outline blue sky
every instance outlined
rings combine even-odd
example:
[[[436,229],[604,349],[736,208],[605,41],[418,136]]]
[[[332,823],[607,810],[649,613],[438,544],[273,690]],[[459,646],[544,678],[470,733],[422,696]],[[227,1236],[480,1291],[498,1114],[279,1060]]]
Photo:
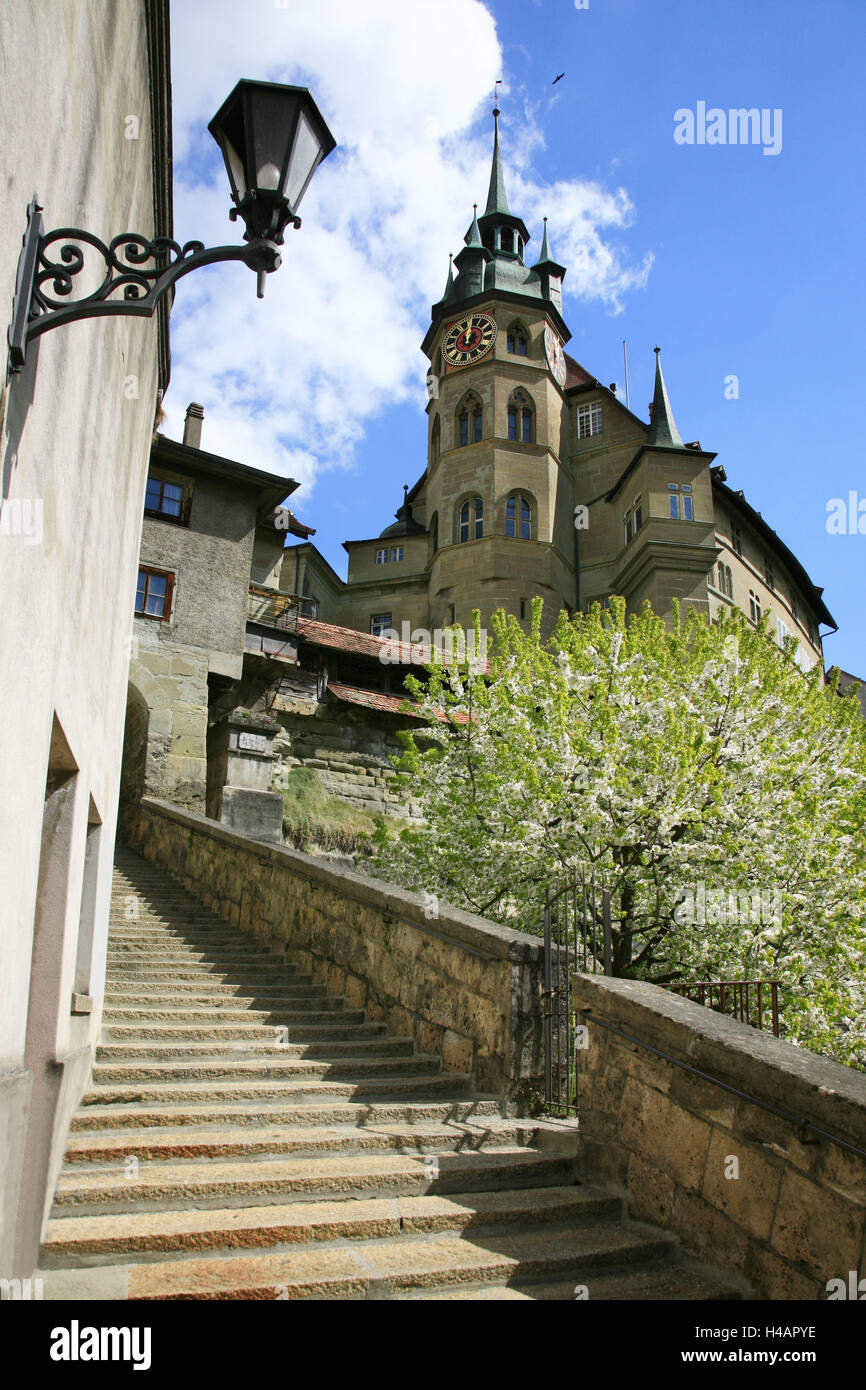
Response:
[[[239,75],[309,82],[341,146],[315,177],[282,269],[258,307],[239,267],[217,269],[199,291],[179,291],[173,316],[174,380],[167,401],[170,433],[179,434],[186,400],[202,399],[206,412],[204,446],[303,480],[291,504],[317,530],[316,543],[340,574],[346,574],[342,539],[379,534],[425,465],[424,362],[419,345],[475,200],[485,201],[491,130],[489,90],[502,77],[502,141],[510,204],[529,224],[536,254],[546,210],[555,254],[568,265],[564,314],[573,336],[567,349],[604,382],[622,382],[622,339],[628,342],[631,407],[644,418],[651,393],[654,343],[660,343],[671,400],[682,435],[717,453],[729,477],[802,560],[840,626],[825,644],[826,660],[866,676],[866,641],[860,608],[866,570],[866,535],[828,535],[827,501],[866,491],[858,411],[864,371],[862,60],[866,47],[866,7],[861,0],[730,0],[717,6],[685,0],[593,0],[579,11],[572,0],[379,0],[361,8],[336,1],[253,4],[240,50],[229,4],[174,0],[173,19],[177,234],[231,240],[218,153],[200,133],[222,97]],[[781,109],[781,150],[765,156],[760,146],[675,144],[674,112],[708,106]],[[582,246],[589,256],[583,273],[568,259]],[[725,381],[738,377],[739,399],[726,398]]]

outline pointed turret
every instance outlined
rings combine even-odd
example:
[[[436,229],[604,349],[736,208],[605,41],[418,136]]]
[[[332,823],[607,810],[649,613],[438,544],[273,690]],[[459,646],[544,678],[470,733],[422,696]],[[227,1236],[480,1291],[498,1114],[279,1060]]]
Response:
[[[448,274],[444,293],[440,302],[445,304],[451,301],[454,297],[454,284],[453,261],[453,256],[449,254],[449,263]]]
[[[550,249],[548,233],[548,220],[545,216],[543,220],[544,225],[543,240],[539,259],[532,268],[533,273],[538,275],[541,286],[543,296],[548,299],[561,311],[562,303],[562,281],[566,272],[566,268],[554,260]]]
[[[485,275],[485,289],[500,288],[515,289],[525,276],[523,254],[525,246],[529,239],[529,233],[523,221],[509,212],[507,201],[499,138],[499,107],[493,109],[494,123],[494,147],[488,197],[484,214],[476,220],[481,242],[493,257]]]
[[[500,112],[498,107],[494,107],[493,113],[494,119],[494,146],[491,173],[485,215],[496,214],[509,215],[499,143],[499,132],[498,121]]]
[[[660,361],[660,348],[656,347],[654,351],[656,355],[655,386],[650,423],[647,438],[647,445],[652,447],[685,449],[674,419],[667,392]]]
[[[477,203],[473,205],[473,219],[469,230],[464,237],[465,244],[472,249],[481,248],[482,244],[477,215]]]
[[[491,258],[491,252],[486,249],[482,243],[478,221],[476,203],[473,207],[473,218],[471,226],[464,239],[465,245],[453,260],[459,273],[455,288],[455,295],[459,298],[465,298],[481,292],[484,287],[485,266]]]

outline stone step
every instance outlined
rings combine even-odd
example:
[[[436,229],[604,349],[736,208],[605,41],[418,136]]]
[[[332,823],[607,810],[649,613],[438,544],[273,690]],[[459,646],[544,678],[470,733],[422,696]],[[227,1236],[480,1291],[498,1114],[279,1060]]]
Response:
[[[130,947],[121,949],[108,948],[107,963],[112,968],[119,968],[125,965],[134,965],[147,968],[174,965],[181,967],[197,964],[210,968],[219,965],[225,968],[250,967],[254,966],[258,969],[280,971],[285,970],[287,964],[283,958],[264,951],[243,951],[238,949],[221,951],[212,948],[199,951],[161,948],[134,949]]]
[[[157,1103],[176,1104],[256,1100],[264,1103],[281,1100],[287,1102],[315,1098],[320,1100],[357,1097],[402,1098],[421,1101],[428,1095],[447,1095],[451,1097],[465,1097],[470,1090],[471,1076],[449,1073],[430,1076],[364,1078],[354,1081],[341,1081],[286,1079],[279,1081],[219,1081],[146,1083],[142,1082],[100,1086],[85,1092],[82,1105]]]
[[[265,968],[258,965],[223,965],[213,960],[206,968],[179,967],[176,971],[132,966],[112,966],[107,973],[107,986],[110,992],[127,988],[151,987],[164,992],[171,991],[176,983],[199,984],[203,986],[224,984],[233,985],[248,983],[267,988],[287,988],[304,989],[313,994],[326,995],[328,991],[324,985],[286,971],[281,966],[276,969]]]
[[[440,1058],[421,1055],[363,1058],[352,1056],[331,1061],[284,1055],[283,1050],[275,1048],[267,1055],[237,1056],[219,1060],[197,1059],[100,1061],[94,1065],[92,1079],[95,1087],[112,1086],[127,1082],[144,1082],[159,1083],[222,1080],[255,1080],[260,1078],[315,1079],[349,1079],[357,1077],[375,1078],[393,1076],[401,1078],[438,1075],[440,1067]]]
[[[549,1224],[530,1232],[495,1231],[469,1239],[454,1235],[409,1239],[405,1237],[339,1245],[327,1242],[270,1254],[160,1260],[107,1267],[98,1297],[151,1300],[190,1299],[405,1298],[414,1291],[452,1288],[468,1284],[506,1285],[519,1275],[524,1279],[588,1282],[598,1271],[631,1265],[638,1261],[661,1264],[673,1254],[677,1245],[671,1236],[631,1223],[600,1221],[574,1227]],[[79,1299],[84,1291],[100,1287],[87,1268],[48,1273],[45,1290],[49,1297]]]
[[[102,1039],[107,1042],[158,1040],[188,1045],[199,1040],[223,1040],[228,1043],[235,1039],[272,1040],[274,1036],[273,1027],[263,1023],[168,1023],[149,1024],[138,1020],[136,1024],[120,1023],[102,1027]],[[380,1022],[346,1021],[346,1013],[329,1015],[329,1023],[294,1024],[288,1033],[293,1042],[349,1040],[357,1039],[359,1043],[368,1038],[380,1037],[386,1034],[386,1025]]]
[[[199,1251],[210,1249],[254,1249],[280,1245],[297,1245],[336,1240],[363,1240],[448,1233],[498,1231],[531,1223],[578,1223],[620,1216],[621,1201],[600,1189],[586,1186],[563,1186],[463,1193],[458,1199],[435,1195],[363,1198],[350,1201],[314,1201],[195,1211],[171,1211],[56,1218],[49,1221],[42,1259],[46,1265],[75,1264],[96,1257]]]
[[[257,1002],[252,996],[233,996],[224,1003],[216,1001],[209,1006],[202,1004],[160,1005],[149,1001],[146,1006],[136,1006],[132,998],[127,1003],[117,1004],[116,1000],[108,999],[102,1020],[107,1024],[139,1022],[143,1025],[150,1023],[177,1023],[256,1022],[290,1026],[296,1023],[312,1024],[333,1021],[364,1023],[366,1011],[344,1009],[342,1000],[332,998],[310,1001],[310,1006],[305,1008],[302,1001],[295,1001],[290,1007],[279,1004],[269,1007],[256,1007]]]
[[[302,1196],[337,1195],[343,1199],[376,1193],[394,1195],[462,1193],[540,1186],[574,1185],[574,1158],[505,1146],[494,1150],[439,1154],[435,1176],[429,1176],[425,1155],[385,1153],[258,1159],[254,1161],[226,1160],[141,1163],[136,1176],[127,1177],[121,1160],[115,1169],[63,1169],[55,1192],[55,1209],[59,1217],[62,1208],[75,1207],[80,1214],[101,1208],[127,1211],[132,1204],[164,1205],[221,1201],[234,1206],[251,1197],[259,1202],[288,1193]]]
[[[293,1042],[275,1045],[273,1032],[263,1032],[262,1036],[252,1039],[170,1042],[106,1042],[97,1047],[96,1062],[125,1060],[132,1062],[143,1060],[189,1059],[207,1063],[223,1060],[281,1057],[296,1057],[325,1063],[338,1062],[342,1059],[377,1057],[410,1058],[414,1053],[414,1040],[388,1037],[365,1037],[343,1041],[333,1040],[325,1042]]]
[[[109,981],[107,985],[108,998],[113,1002],[125,1001],[128,997],[150,1002],[165,1002],[171,999],[203,1003],[240,998],[261,998],[324,1002],[329,998],[324,991],[311,986],[294,986],[278,981],[257,982],[249,979],[229,983],[217,982],[211,984],[205,979],[198,981],[154,981],[148,976],[140,985],[131,979]]]
[[[346,1098],[324,1099],[316,1096],[293,1102],[284,1098],[282,1086],[278,1096],[269,1103],[228,1102],[217,1105],[186,1103],[140,1104],[108,1103],[79,1108],[71,1122],[71,1133],[124,1129],[137,1133],[141,1128],[190,1126],[236,1126],[240,1128],[267,1126],[295,1126],[301,1129],[336,1125],[357,1128],[373,1124],[402,1124],[417,1125],[493,1121],[501,1116],[501,1103],[493,1098],[411,1100],[406,1098],[360,1102]]]
[[[592,1302],[607,1301],[726,1301],[743,1299],[741,1288],[720,1273],[685,1260],[675,1264],[660,1264],[647,1269],[631,1268],[616,1272],[594,1271],[579,1284],[572,1278],[551,1283],[515,1282],[505,1286],[477,1284],[446,1288],[421,1289],[405,1295],[408,1300],[491,1301],[575,1301],[578,1291],[582,1298]]]
[[[432,1156],[439,1152],[468,1151],[505,1145],[529,1146],[536,1142],[539,1131],[535,1121],[503,1120],[499,1116],[466,1121],[401,1123],[310,1125],[225,1126],[194,1124],[132,1129],[88,1131],[70,1134],[65,1157],[68,1164],[103,1164],[120,1161],[133,1153],[140,1161],[185,1158],[247,1156],[256,1154],[354,1152],[377,1150],[402,1150]]]

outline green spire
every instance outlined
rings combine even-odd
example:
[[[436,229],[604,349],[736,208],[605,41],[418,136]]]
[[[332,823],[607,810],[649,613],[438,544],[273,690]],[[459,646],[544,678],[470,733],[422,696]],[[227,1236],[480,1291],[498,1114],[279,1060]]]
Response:
[[[482,243],[477,217],[477,204],[473,204],[473,220],[470,228],[464,239],[467,246],[473,249],[482,249]]]
[[[647,445],[651,447],[685,448],[673,417],[660,362],[660,347],[655,347],[656,360],[655,385],[651,419],[647,437]]]
[[[449,264],[448,275],[444,294],[441,302],[447,302],[454,297],[453,255],[449,254]]]
[[[548,219],[545,215],[543,219],[544,228],[542,245],[538,265],[547,261],[552,261],[552,257],[550,251],[548,237]]]
[[[493,160],[485,216],[493,213],[508,214],[508,209],[499,144],[498,120],[500,113],[498,107],[494,107],[493,113],[495,126]]]

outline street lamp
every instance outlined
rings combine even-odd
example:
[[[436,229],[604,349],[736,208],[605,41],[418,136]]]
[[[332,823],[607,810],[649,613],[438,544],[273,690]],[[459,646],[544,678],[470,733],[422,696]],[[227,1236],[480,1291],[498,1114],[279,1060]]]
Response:
[[[290,223],[297,229],[301,223],[296,211],[318,165],[332,152],[336,143],[307,88],[241,80],[207,127],[223,153],[235,205],[228,214],[232,220],[240,216],[246,226],[245,244],[207,248],[198,240],[181,245],[167,237],[148,239],[136,233],[122,233],[107,244],[83,229],[61,228],[46,234],[37,198],[31,201],[18,269],[12,321],[8,331],[10,373],[22,370],[29,341],[62,324],[99,316],[152,316],[159,302],[179,278],[202,266],[224,261],[242,261],[257,273],[257,297],[263,297],[265,277],[280,267],[284,228]],[[84,245],[96,248],[106,265],[103,280],[91,294],[69,303],[76,277],[85,267]]]

